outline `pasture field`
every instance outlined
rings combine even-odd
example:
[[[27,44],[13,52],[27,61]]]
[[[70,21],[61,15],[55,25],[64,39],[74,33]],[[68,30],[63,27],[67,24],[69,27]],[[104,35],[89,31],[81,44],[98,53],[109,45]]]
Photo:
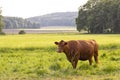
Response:
[[[77,34],[79,33],[70,34],[66,33],[68,34],[36,34],[16,35],[10,35],[0,36],[0,80],[119,80],[120,78],[120,34]],[[98,66],[93,59],[93,65],[91,66],[90,67],[88,61],[79,61],[76,69],[72,69],[72,65],[67,61],[65,54],[61,53],[57,53],[56,50],[57,46],[54,43],[54,41],[58,41],[63,40],[67,41],[68,40],[74,40],[83,39],[87,40],[89,39],[93,39],[97,41],[99,45],[99,57],[100,63]]]

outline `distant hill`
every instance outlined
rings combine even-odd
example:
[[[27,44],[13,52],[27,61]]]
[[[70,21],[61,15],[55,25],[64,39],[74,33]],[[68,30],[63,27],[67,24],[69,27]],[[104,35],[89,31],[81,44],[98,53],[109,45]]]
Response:
[[[27,20],[35,23],[39,23],[41,27],[48,26],[75,26],[75,18],[76,18],[78,13],[76,12],[59,12],[57,13],[53,13],[40,16],[33,17],[29,18],[27,18]]]
[[[76,12],[59,12],[57,13],[53,13],[40,16],[32,17],[24,19],[23,18],[15,17],[8,17],[4,16],[3,20],[5,24],[5,27],[3,28],[8,29],[22,29],[20,28],[25,29],[37,29],[43,27],[54,26],[58,27],[57,26],[61,27],[60,26],[64,27],[66,26],[70,26],[68,27],[73,26],[71,27],[75,26],[75,18],[76,18],[78,13]]]

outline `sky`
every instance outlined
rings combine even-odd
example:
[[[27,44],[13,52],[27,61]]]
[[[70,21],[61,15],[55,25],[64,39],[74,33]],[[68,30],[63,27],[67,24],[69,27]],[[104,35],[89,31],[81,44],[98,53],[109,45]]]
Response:
[[[56,12],[71,12],[78,11],[79,7],[80,6],[81,6],[87,2],[87,0],[0,0],[0,7],[2,7],[2,15],[5,16],[20,17],[25,18],[37,16],[48,14]]]

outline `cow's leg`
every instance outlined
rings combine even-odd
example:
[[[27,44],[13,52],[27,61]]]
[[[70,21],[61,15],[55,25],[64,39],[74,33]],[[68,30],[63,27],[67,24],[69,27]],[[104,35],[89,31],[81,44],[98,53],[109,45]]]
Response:
[[[79,59],[80,54],[77,52],[71,57],[71,63],[74,69],[76,69],[77,64]]]
[[[92,65],[92,58],[93,57],[89,58],[89,64]]]
[[[76,69],[76,68],[78,61],[79,60],[75,60],[71,61],[71,63],[74,69]]]
[[[71,61],[71,63],[74,69],[76,68],[75,65],[75,61]]]
[[[94,54],[94,59],[96,63],[99,63],[98,58],[98,52],[97,50]]]
[[[98,56],[94,56],[94,59],[96,63],[100,63],[98,61]]]

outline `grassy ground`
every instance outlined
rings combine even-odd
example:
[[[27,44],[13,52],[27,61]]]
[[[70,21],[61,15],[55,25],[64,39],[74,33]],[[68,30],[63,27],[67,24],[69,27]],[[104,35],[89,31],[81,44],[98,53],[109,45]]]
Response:
[[[120,35],[118,34],[109,34],[111,35],[105,34],[102,35],[98,34],[99,35],[91,34],[93,35],[87,34],[32,34],[34,35],[31,34],[27,35],[10,35],[0,36],[0,80],[52,80],[78,80],[119,80],[120,78]],[[84,39],[88,40],[89,39],[93,39],[97,41],[98,42],[100,46],[99,51],[99,59],[101,63],[98,65],[95,64],[95,61],[92,66],[89,66],[89,65],[88,61],[79,61],[77,67],[77,69],[72,69],[72,68],[71,64],[67,61],[65,54],[62,53],[60,54],[56,52],[56,45],[54,45],[54,41],[66,40],[71,40],[74,39],[76,40],[80,39]]]

